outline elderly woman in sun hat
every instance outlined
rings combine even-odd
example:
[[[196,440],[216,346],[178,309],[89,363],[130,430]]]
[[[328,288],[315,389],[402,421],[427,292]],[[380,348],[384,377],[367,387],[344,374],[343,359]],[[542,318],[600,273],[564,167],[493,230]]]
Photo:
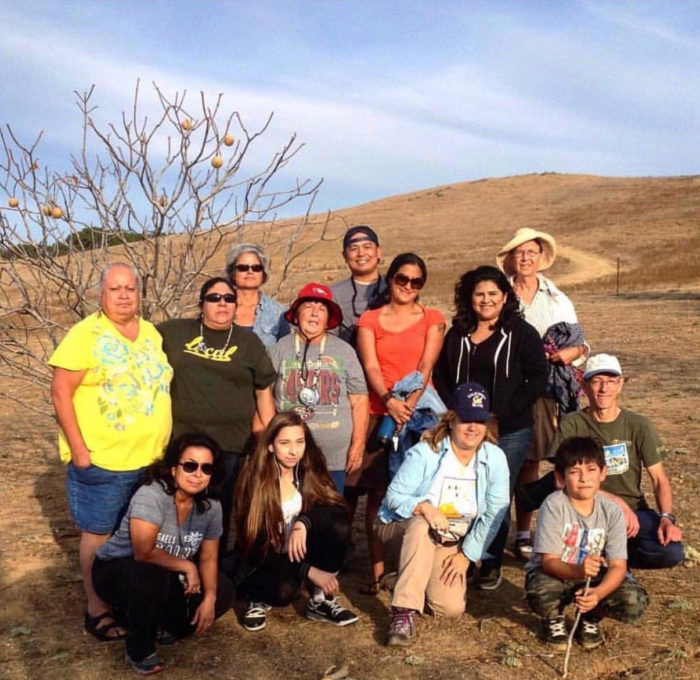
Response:
[[[285,315],[286,320],[295,326],[295,333],[281,339],[270,350],[270,355],[277,377],[274,388],[277,412],[293,411],[304,419],[325,456],[331,476],[339,492],[343,492],[346,473],[359,468],[364,453],[369,417],[369,397],[363,369],[352,346],[329,332],[342,322],[342,313],[329,288],[321,283],[309,283],[303,287]]]
[[[261,339],[266,348],[270,348],[276,342],[290,332],[290,327],[284,317],[285,309],[283,305],[266,295],[260,290],[263,284],[269,279],[270,271],[269,259],[261,245],[250,243],[240,243],[232,247],[226,254],[226,263],[225,276],[237,291],[237,303],[235,319],[237,326],[251,330]]]
[[[518,479],[519,485],[538,479],[539,461],[546,457],[549,445],[556,431],[558,419],[565,411],[578,410],[579,387],[573,367],[583,362],[589,352],[572,301],[542,273],[553,265],[557,252],[556,240],[549,234],[527,226],[518,230],[508,243],[497,254],[497,264],[507,275],[520,304],[525,320],[536,328],[543,340],[549,363],[549,376],[547,392],[533,406],[534,429],[532,447]],[[530,534],[530,514],[517,511],[516,555],[528,559],[532,553]]]

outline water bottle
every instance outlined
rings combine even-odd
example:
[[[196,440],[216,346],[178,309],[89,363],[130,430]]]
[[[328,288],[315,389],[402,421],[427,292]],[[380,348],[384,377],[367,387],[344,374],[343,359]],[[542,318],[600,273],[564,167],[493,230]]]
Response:
[[[387,446],[392,440],[392,439],[395,434],[397,427],[396,421],[388,414],[383,417],[376,434],[377,439],[380,441],[382,445]]]

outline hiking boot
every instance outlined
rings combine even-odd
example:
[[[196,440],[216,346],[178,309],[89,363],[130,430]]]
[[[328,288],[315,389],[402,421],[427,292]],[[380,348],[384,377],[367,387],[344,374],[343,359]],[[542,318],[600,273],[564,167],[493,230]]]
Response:
[[[564,615],[560,614],[559,616],[549,619],[542,619],[542,638],[544,642],[553,648],[559,651],[564,651],[567,646],[568,637]]]
[[[345,626],[356,622],[359,618],[355,613],[341,605],[337,597],[317,601],[311,598],[307,603],[306,614],[307,618],[320,621],[331,623],[338,626]]]
[[[266,627],[266,614],[272,608],[264,602],[258,602],[250,601],[243,618],[243,627],[248,631],[253,632],[261,630]]]
[[[483,566],[483,564],[476,578],[476,585],[479,589],[488,591],[497,589],[500,585],[502,581],[501,569],[499,567]]]
[[[576,630],[575,635],[576,641],[585,649],[593,649],[603,644],[604,639],[600,631],[599,622],[598,618],[586,617],[582,616],[579,625]]]
[[[415,619],[416,611],[412,609],[391,606],[391,619],[387,636],[387,646],[405,646],[409,645],[416,634],[415,625]]]

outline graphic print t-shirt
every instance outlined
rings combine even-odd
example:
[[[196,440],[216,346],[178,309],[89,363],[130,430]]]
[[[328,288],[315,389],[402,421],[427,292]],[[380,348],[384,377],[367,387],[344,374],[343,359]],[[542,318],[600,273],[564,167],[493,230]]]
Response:
[[[130,535],[130,520],[134,517],[159,527],[155,545],[173,556],[185,559],[192,559],[199,549],[203,540],[218,539],[222,533],[222,513],[219,501],[210,499],[210,507],[200,514],[193,505],[188,517],[179,525],[173,496],[167,494],[159,482],[144,485],[139,488],[131,499],[128,509],[117,531],[97,552],[97,557],[106,561],[134,555]]]
[[[622,409],[615,421],[602,423],[593,419],[586,409],[568,415],[564,417],[550,447],[550,453],[555,452],[564,439],[575,436],[594,436],[602,442],[608,469],[608,475],[601,488],[622,498],[634,511],[648,506],[641,490],[642,469],[662,461],[661,444],[657,434],[649,421],[641,415]]]
[[[229,332],[204,329],[204,347],[201,342],[200,323],[195,319],[176,319],[161,323],[157,327],[163,338],[163,347],[174,370],[174,377],[171,391],[173,407],[173,438],[188,431],[201,430],[214,438],[225,451],[242,453],[250,436],[252,419],[256,408],[255,391],[273,385],[274,371],[263,344],[256,335],[234,324],[228,344]]]
[[[73,402],[79,427],[91,455],[91,464],[112,471],[130,471],[147,465],[161,456],[169,437],[172,423],[170,389],[173,372],[162,349],[162,339],[150,322],[140,319],[137,339],[132,341],[122,335],[104,314],[96,312],[74,325],[49,359],[49,365],[71,371],[85,371],[85,376],[73,395]],[[59,448],[61,459],[67,463],[71,458],[70,448],[62,430],[59,434]]]
[[[541,566],[541,554],[559,554],[563,562],[570,564],[581,564],[588,554],[601,554],[608,560],[627,559],[627,548],[626,527],[622,510],[612,501],[598,494],[595,497],[593,512],[587,517],[580,515],[572,505],[567,495],[562,491],[558,491],[548,496],[538,513],[534,545],[534,555],[526,568],[530,569]]]
[[[444,455],[439,469],[430,487],[426,500],[439,509],[450,521],[452,531],[457,535],[465,535],[471,521],[477,514],[476,485],[476,456],[473,456],[467,466],[461,463],[451,449]]]
[[[349,446],[352,432],[351,409],[348,394],[368,394],[363,370],[352,346],[330,333],[325,336],[325,344],[321,354],[321,343],[310,344],[307,351],[304,372],[302,368],[304,341],[293,334],[281,339],[269,352],[277,376],[274,392],[278,412],[302,409],[303,405],[299,399],[299,391],[305,387],[315,389],[318,394],[318,402],[306,421],[317,443],[325,455],[329,470],[341,470],[345,468],[347,451]]]

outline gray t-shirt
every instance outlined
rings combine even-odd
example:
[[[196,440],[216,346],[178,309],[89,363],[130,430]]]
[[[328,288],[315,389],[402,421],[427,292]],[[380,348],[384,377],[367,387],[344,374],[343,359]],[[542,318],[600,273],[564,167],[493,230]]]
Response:
[[[367,309],[369,301],[374,297],[378,296],[385,287],[384,279],[382,277],[369,284],[364,284],[349,278],[332,285],[331,289],[334,299],[341,309],[344,318],[336,332],[339,337],[350,344],[355,345],[355,326],[358,319]]]
[[[96,554],[99,559],[106,561],[133,556],[133,549],[130,536],[130,519],[134,518],[142,520],[159,527],[155,546],[174,556],[185,559],[192,559],[199,549],[203,540],[219,538],[222,534],[222,514],[220,501],[209,499],[210,507],[202,513],[198,513],[195,505],[182,524],[178,526],[174,497],[166,493],[159,482],[139,487],[132,499],[118,529],[112,537],[98,549]]]
[[[353,427],[350,402],[347,394],[368,394],[364,373],[354,350],[350,345],[334,335],[327,334],[322,342],[309,345],[306,355],[305,369],[301,371],[305,344],[300,336],[293,334],[280,339],[270,350],[270,357],[277,376],[274,388],[277,412],[295,411],[304,417],[317,443],[325,455],[329,471],[344,470]],[[299,399],[302,388],[310,388],[318,402],[309,410]]]
[[[538,512],[534,544],[534,555],[526,567],[528,571],[542,566],[541,554],[559,554],[563,563],[580,564],[590,553],[603,554],[607,561],[614,560],[627,559],[627,550],[626,527],[622,511],[613,501],[598,494],[595,495],[593,512],[586,518],[576,511],[567,495],[562,491],[557,491],[548,496]]]

